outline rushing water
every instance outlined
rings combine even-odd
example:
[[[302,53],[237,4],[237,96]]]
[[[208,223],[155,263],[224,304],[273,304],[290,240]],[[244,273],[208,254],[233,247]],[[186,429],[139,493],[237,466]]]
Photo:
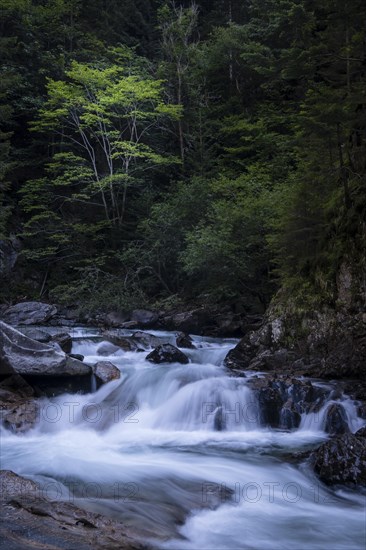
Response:
[[[290,458],[292,452],[310,449],[327,438],[323,430],[326,408],[335,401],[327,402],[319,413],[304,415],[299,429],[292,431],[271,430],[260,425],[256,400],[244,377],[230,377],[222,365],[223,359],[236,341],[194,337],[195,350],[183,350],[190,358],[190,365],[153,365],[145,361],[147,352],[124,352],[120,350],[105,357],[105,345],[95,331],[86,332],[80,329],[74,332],[73,353],[82,353],[89,364],[108,359],[121,369],[121,378],[88,395],[63,395],[43,402],[37,427],[23,436],[2,430],[2,467],[39,481],[41,493],[52,498],[66,499],[82,507],[109,515],[132,526],[157,548],[184,550],[212,550],[231,549],[272,550],[361,549],[365,548],[365,497],[360,493],[342,488],[331,490],[318,481],[305,462],[297,466]],[[364,424],[357,416],[355,406],[346,396],[342,398],[352,432]],[[174,343],[174,334],[154,332],[165,341]],[[225,430],[218,431],[217,417],[225,418]]]

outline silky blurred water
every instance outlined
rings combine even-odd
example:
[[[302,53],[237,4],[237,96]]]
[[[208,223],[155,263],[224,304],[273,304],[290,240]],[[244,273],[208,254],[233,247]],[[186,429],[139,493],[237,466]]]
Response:
[[[134,527],[157,548],[202,550],[243,549],[263,550],[365,549],[365,495],[341,487],[333,491],[320,483],[305,462],[297,466],[290,458],[291,453],[311,448],[329,437],[323,432],[326,409],[335,400],[329,400],[318,413],[304,415],[299,429],[292,431],[274,430],[260,426],[258,405],[245,377],[231,377],[222,365],[223,359],[236,341],[193,337],[197,349],[184,351],[190,359],[190,364],[153,365],[145,360],[148,350],[139,353],[116,350],[109,356],[97,354],[104,342],[98,331],[73,329],[73,353],[82,353],[88,363],[104,360],[112,361],[121,371],[121,379],[111,382],[90,395],[66,395],[43,400],[38,425],[30,432],[21,436],[2,429],[1,436],[2,467],[38,481],[41,495],[68,500],[88,509],[106,514]],[[353,432],[365,423],[357,415],[355,404],[346,395],[341,399]],[[165,341],[174,342],[174,333],[152,332]]]

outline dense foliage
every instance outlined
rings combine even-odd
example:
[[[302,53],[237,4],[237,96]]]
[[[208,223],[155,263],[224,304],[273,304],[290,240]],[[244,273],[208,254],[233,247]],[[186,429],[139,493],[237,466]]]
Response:
[[[0,43],[2,62],[0,88],[0,240],[22,242],[16,276],[2,275],[2,298],[39,297],[103,308],[190,303],[240,303],[249,309],[263,309],[279,285],[302,297],[310,292],[326,302],[334,301],[337,271],[343,260],[364,261],[366,209],[366,4],[361,0],[204,0],[190,1],[141,0],[0,0],[2,17]]]

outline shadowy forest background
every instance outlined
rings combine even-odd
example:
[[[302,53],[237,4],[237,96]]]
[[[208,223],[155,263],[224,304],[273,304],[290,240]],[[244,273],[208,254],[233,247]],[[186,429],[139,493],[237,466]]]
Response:
[[[0,300],[4,302],[33,298],[78,305],[89,310],[140,307],[172,308],[190,304],[223,304],[251,311],[263,311],[279,287],[300,302],[334,303],[337,274],[344,259],[365,268],[366,152],[366,3],[362,0],[202,0],[196,2],[147,0],[1,0],[0,214],[1,264]],[[13,270],[11,258],[18,257]]]

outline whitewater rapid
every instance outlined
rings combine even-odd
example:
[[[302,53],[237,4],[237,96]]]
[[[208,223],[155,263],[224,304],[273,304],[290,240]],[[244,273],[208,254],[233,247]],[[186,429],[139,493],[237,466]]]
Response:
[[[145,360],[147,352],[126,352],[119,350],[108,356],[98,354],[104,341],[96,331],[79,329],[74,332],[73,353],[83,353],[86,363],[109,360],[121,370],[121,378],[101,387],[97,392],[84,395],[66,394],[42,401],[39,422],[34,429],[21,436],[5,430],[1,432],[1,467],[38,481],[43,496],[75,502],[78,506],[106,514],[136,528],[142,537],[157,548],[184,550],[235,550],[240,548],[254,550],[313,550],[329,548],[336,550],[359,550],[365,548],[365,494],[344,488],[331,491],[316,478],[304,460],[299,466],[289,458],[292,452],[307,450],[328,438],[323,430],[326,410],[334,400],[329,400],[318,413],[304,414],[299,429],[291,431],[275,430],[261,426],[257,401],[245,377],[231,377],[221,363],[236,341],[194,337],[195,350],[182,350],[189,356],[190,364],[153,365]],[[352,431],[357,431],[365,422],[357,416],[355,404],[345,396],[342,401]],[[175,342],[173,333],[152,332],[169,343]],[[224,420],[224,430],[218,431],[218,412]]]

